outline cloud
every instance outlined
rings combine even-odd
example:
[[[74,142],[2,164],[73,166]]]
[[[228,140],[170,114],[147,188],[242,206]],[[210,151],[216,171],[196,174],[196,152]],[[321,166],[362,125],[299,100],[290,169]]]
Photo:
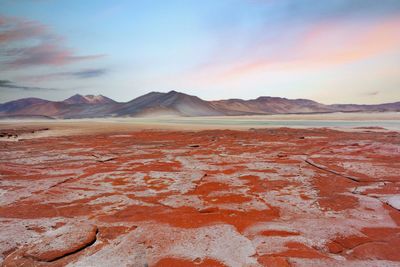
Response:
[[[287,72],[297,73],[314,72],[323,69],[336,69],[374,59],[390,54],[398,53],[400,45],[400,0],[332,0],[326,1],[304,0],[247,0],[251,8],[249,12],[245,12],[241,9],[229,9],[230,13],[226,16],[211,17],[210,27],[215,35],[216,42],[209,53],[197,66],[187,71],[186,76],[196,84],[211,85],[219,82],[228,84],[240,82],[252,82],[256,80],[263,80],[268,74]]]
[[[20,18],[10,17],[0,17],[0,62],[5,69],[15,69],[36,66],[56,66],[69,64],[80,61],[98,59],[106,55],[78,55],[72,50],[64,46],[64,38],[56,34],[47,26],[35,21],[25,20]]]
[[[78,61],[94,59],[100,58],[104,56],[101,55],[75,56],[72,51],[59,46],[58,44],[48,44],[42,43],[38,45],[31,47],[27,47],[20,49],[15,49],[11,50],[13,54],[17,55],[17,58],[7,63],[10,67],[14,68],[18,68],[27,66],[44,65],[64,65],[72,63]]]
[[[301,34],[296,35],[292,40],[286,40],[285,44],[278,48],[260,50],[264,52],[259,54],[261,43],[267,47],[268,43],[263,43],[263,39],[250,44],[246,52],[240,57],[234,58],[226,62],[211,62],[195,70],[194,76],[202,75],[199,80],[207,80],[211,82],[222,82],[236,80],[253,75],[264,75],[271,71],[294,71],[317,70],[336,67],[340,65],[347,65],[397,52],[400,45],[400,18],[390,17],[376,21],[351,22],[347,20],[339,20],[321,21],[304,29]],[[279,44],[284,43],[282,40],[278,39],[274,41]]]
[[[0,17],[0,25],[1,29],[0,36],[0,43],[13,42],[26,39],[41,37],[46,37],[49,33],[49,28],[37,22],[33,21],[27,21],[11,17]],[[47,36],[48,37],[52,36]]]
[[[28,91],[52,91],[57,89],[51,88],[33,87],[28,86],[24,86],[18,85],[8,80],[0,80],[0,88],[13,89]]]
[[[85,69],[87,70],[76,71],[78,72],[73,72],[69,73],[70,75],[75,77],[77,78],[84,79],[97,77],[105,75],[108,71],[105,69]]]
[[[19,78],[25,81],[39,82],[51,80],[68,78],[83,79],[87,79],[99,77],[107,74],[108,70],[104,68],[98,68],[94,69],[85,69],[77,71],[59,72],[40,75],[24,76]]]

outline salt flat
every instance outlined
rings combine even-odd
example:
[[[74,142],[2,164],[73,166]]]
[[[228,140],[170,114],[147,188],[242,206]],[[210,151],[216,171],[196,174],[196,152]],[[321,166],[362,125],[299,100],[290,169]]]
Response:
[[[167,118],[110,119],[92,120],[1,122],[1,131],[10,134],[0,139],[0,262],[5,266],[313,266],[399,266],[400,226],[400,212],[397,207],[400,193],[400,132],[367,125],[365,129],[346,127],[339,130],[323,128],[281,128],[277,125],[271,128],[254,127],[247,124],[233,125],[204,123],[192,124],[183,120],[205,121],[211,118]],[[210,120],[239,120],[244,118],[213,118]],[[265,117],[252,117],[251,120],[265,120]],[[395,114],[387,120],[396,121]]]
[[[250,128],[271,128],[281,127],[304,128],[320,128],[324,127],[342,130],[354,130],[359,127],[378,127],[393,130],[400,131],[400,112],[388,112],[386,113],[342,113],[308,114],[272,115],[252,116],[180,117],[169,116],[151,117],[125,118],[104,118],[82,119],[58,120],[0,120],[0,129],[4,129],[16,127],[49,127],[51,131],[37,133],[28,137],[70,134],[78,134],[98,132],[127,131],[149,129],[201,130],[212,129],[223,129],[246,130]]]

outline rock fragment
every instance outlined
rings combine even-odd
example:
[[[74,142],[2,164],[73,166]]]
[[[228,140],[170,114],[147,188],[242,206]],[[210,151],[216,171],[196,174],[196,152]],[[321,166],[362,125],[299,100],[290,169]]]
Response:
[[[89,224],[70,224],[59,228],[53,231],[45,233],[42,238],[31,244],[26,245],[18,249],[9,255],[4,261],[3,266],[36,266],[36,263],[45,262],[53,262],[62,258],[80,251],[91,245],[96,241],[97,231],[97,227]]]

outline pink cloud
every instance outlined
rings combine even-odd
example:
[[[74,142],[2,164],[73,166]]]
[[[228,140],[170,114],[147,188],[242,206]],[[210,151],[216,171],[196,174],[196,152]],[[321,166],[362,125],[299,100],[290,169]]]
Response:
[[[389,18],[385,20],[377,22],[363,22],[366,24],[350,24],[346,25],[346,22],[336,21],[321,22],[312,26],[296,39],[294,39],[292,44],[281,49],[275,50],[273,54],[267,52],[264,57],[258,53],[257,55],[252,51],[257,51],[260,46],[260,42],[255,42],[254,47],[249,47],[247,56],[223,63],[210,63],[192,73],[194,79],[199,78],[199,80],[211,82],[211,83],[229,81],[242,78],[242,77],[255,74],[261,74],[269,71],[284,70],[300,71],[308,69],[316,69],[333,67],[338,65],[351,63],[386,54],[398,50],[400,46],[400,18]],[[280,43],[279,39],[274,42]]]
[[[16,41],[29,39],[34,38],[41,38],[49,34],[49,29],[45,26],[37,22],[33,21],[27,21],[11,17],[0,17],[0,43],[3,43]]]
[[[2,26],[6,24],[6,19],[4,17],[0,17],[0,26]]]
[[[49,65],[53,66],[70,64],[78,61],[91,60],[103,57],[105,55],[76,55],[74,51],[64,46],[64,39],[60,36],[56,34],[48,27],[35,21],[31,21],[13,17],[0,17],[0,44],[4,47],[0,57],[0,61],[5,68],[18,68],[34,66]]]
[[[324,63],[338,64],[352,62],[397,50],[400,44],[400,18],[395,18],[377,22],[372,25],[361,25],[354,27],[336,22],[326,23],[314,26],[299,42],[297,50],[302,54],[304,58],[309,58],[315,61],[321,61]]]

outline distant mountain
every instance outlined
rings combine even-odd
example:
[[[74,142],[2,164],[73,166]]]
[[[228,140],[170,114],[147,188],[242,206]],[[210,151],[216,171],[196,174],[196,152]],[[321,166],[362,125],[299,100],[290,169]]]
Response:
[[[374,105],[370,105],[344,104],[337,104],[331,105],[329,106],[335,110],[339,110],[345,112],[353,112],[372,111],[383,112],[396,111],[400,111],[400,102],[395,102],[391,103],[379,104]]]
[[[79,94],[76,94],[63,101],[64,103],[69,104],[105,104],[116,103],[115,101],[111,99],[101,95],[96,95],[98,96],[92,95],[87,95],[83,96]]]
[[[13,101],[12,101],[2,104],[0,104],[0,112],[3,113],[15,113],[25,108],[34,105],[46,104],[52,101],[49,101],[37,98],[23,98],[25,99],[21,99]]]
[[[229,100],[211,101],[211,102],[217,109],[222,111],[226,114],[231,115],[254,114],[276,114],[299,113],[331,112],[336,111],[330,107],[311,100],[303,99],[289,99],[277,97],[260,97],[252,100],[230,99]]]
[[[14,117],[12,118],[24,117],[41,116],[55,118],[83,118],[118,117],[162,116],[166,115],[183,116],[222,116],[245,115],[268,114],[290,114],[297,113],[301,114],[312,113],[343,112],[377,112],[400,111],[400,102],[372,105],[337,104],[333,105],[326,105],[307,99],[289,99],[277,97],[267,97],[265,96],[250,100],[233,99],[214,101],[206,101],[194,96],[174,91],[167,92],[169,93],[153,92],[149,93],[124,103],[117,102],[111,99],[101,95],[96,96],[92,95],[88,95],[84,96],[77,94],[63,101],[50,101],[37,98],[26,98],[0,104],[0,118]]]
[[[140,116],[163,115],[195,116],[209,116],[224,115],[224,113],[215,108],[212,104],[197,97],[181,93],[175,91],[171,91],[167,93],[152,92],[137,98],[124,104],[120,108],[116,110],[116,115],[121,116],[130,116],[135,115]]]
[[[57,116],[59,111],[63,105],[63,103],[50,101],[37,98],[24,98],[26,99],[21,99],[14,101],[9,102],[0,105],[0,115],[19,115],[34,116],[38,115],[49,116]]]

